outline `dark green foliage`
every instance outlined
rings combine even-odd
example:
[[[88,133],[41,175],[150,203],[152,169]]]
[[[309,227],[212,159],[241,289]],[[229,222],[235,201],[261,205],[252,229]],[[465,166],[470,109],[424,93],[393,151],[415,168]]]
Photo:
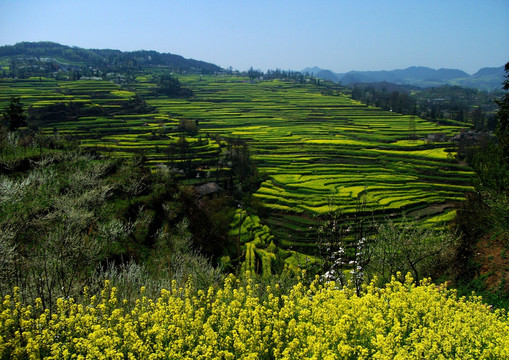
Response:
[[[133,98],[131,98],[127,101],[122,103],[122,105],[120,109],[110,112],[114,115],[133,114],[148,114],[158,112],[155,108],[147,104],[145,100],[141,98],[137,93]]]
[[[231,199],[227,197],[218,197],[210,199],[206,197],[199,199],[193,188],[182,186],[176,195],[174,201],[165,203],[165,208],[180,222],[183,218],[183,213],[189,221],[188,228],[192,235],[194,247],[199,250],[216,261],[222,256],[232,252],[232,246],[228,234],[229,228],[234,212],[231,206]]]
[[[180,121],[179,128],[180,132],[184,132],[189,135],[197,135],[198,133],[198,120],[185,119],[181,119]]]
[[[455,284],[455,288],[458,292],[458,296],[462,297],[463,296],[467,297],[472,295],[474,291],[477,296],[482,296],[484,302],[496,308],[509,309],[509,298],[504,294],[499,292],[495,292],[491,291],[486,288],[486,276],[479,276],[479,277],[467,279],[461,279]]]
[[[23,108],[23,104],[20,101],[20,97],[11,97],[9,105],[5,106],[2,112],[3,123],[9,130],[13,131],[19,128],[27,125],[26,120],[26,115]]]
[[[158,77],[157,82],[157,88],[153,91],[157,95],[163,95],[171,97],[188,97],[193,95],[193,92],[189,89],[181,87],[179,79],[170,74],[163,74]]]
[[[476,131],[493,131],[495,127],[495,107],[493,101],[497,94],[473,89],[464,88],[457,86],[442,86],[434,88],[423,89],[415,87],[398,85],[382,82],[383,83],[354,84],[351,90],[352,98],[372,106],[377,106],[383,109],[404,114],[416,115],[429,120],[446,124],[457,125],[461,123],[471,123]]]
[[[250,181],[256,176],[256,170],[254,165],[250,158],[249,146],[245,140],[237,138],[228,138],[226,147],[223,151],[219,160],[219,165],[231,169],[230,174],[230,182],[227,187],[231,190],[233,190],[234,184],[237,184],[238,197],[242,197],[242,192],[247,188],[251,187],[251,190],[256,190],[250,185],[252,185]],[[235,182],[233,179],[234,176]]]
[[[248,73],[247,74],[250,79],[253,80],[262,76],[263,76],[263,72],[262,72],[259,70],[255,70],[251,67],[248,71]]]
[[[501,241],[507,241],[509,232],[509,198],[507,190],[508,176],[507,168],[504,170],[496,167],[496,160],[500,161],[500,157],[493,159],[489,158],[483,166],[477,168],[479,180],[477,184],[477,191],[473,193],[467,193],[466,202],[459,205],[454,221],[454,225],[459,235],[459,243],[456,249],[456,253],[452,268],[452,274],[457,280],[462,282],[469,281],[477,275],[481,265],[475,262],[475,255],[478,244],[481,240],[492,236],[500,237]],[[483,156],[489,157],[489,153],[482,153]],[[492,178],[493,175],[501,177]],[[499,167],[503,167],[499,161]]]
[[[60,122],[74,121],[82,117],[91,117],[91,116],[112,118],[118,115],[149,114],[157,111],[150,106],[140,97],[137,95],[127,101],[123,101],[120,107],[107,108],[102,106],[91,106],[91,103],[87,104],[86,103],[69,101],[70,102],[57,102],[53,104],[37,107],[30,107],[28,110],[28,118],[31,124],[41,127]]]
[[[71,102],[59,102],[41,107],[29,109],[29,117],[31,121],[38,126],[44,126],[49,123],[64,122],[64,121],[75,120],[82,116],[106,116],[109,114],[101,107],[96,107],[84,106],[86,104],[69,101]]]
[[[505,66],[506,75],[506,79],[504,82],[503,89],[506,91],[501,100],[496,101],[499,107],[498,113],[497,115],[498,119],[498,123],[496,132],[498,140],[502,149],[504,157],[506,162],[509,162],[509,61]]]
[[[201,61],[186,59],[178,55],[148,51],[123,52],[118,50],[105,49],[101,50],[93,49],[84,49],[76,47],[71,47],[50,42],[23,42],[13,45],[0,46],[0,57],[7,56],[11,58],[10,77],[26,78],[33,76],[46,76],[55,74],[56,72],[67,73],[71,79],[77,80],[82,76],[104,76],[108,73],[128,73],[126,79],[129,83],[129,73],[142,70],[143,67],[154,66],[163,66],[174,71],[195,73],[212,74],[221,70],[219,66]]]
[[[300,72],[290,70],[286,71],[279,69],[271,70],[273,69],[268,69],[266,73],[254,74],[260,76],[262,75],[264,79],[275,79],[288,80],[292,80],[300,84],[303,84],[307,78],[313,83],[317,84],[317,79],[309,76],[306,76]]]
[[[489,191],[497,193],[503,193],[509,189],[509,161],[505,158],[501,144],[499,146],[492,141],[477,148],[472,160],[472,167],[477,174],[477,178],[475,184],[477,190],[482,192],[485,191]]]
[[[454,221],[454,225],[458,231],[460,236],[458,246],[456,251],[454,268],[457,270],[453,274],[458,279],[471,279],[475,274],[477,270],[477,266],[474,261],[474,256],[475,246],[482,236],[490,231],[492,224],[492,218],[487,205],[483,200],[481,193],[468,193],[466,202],[460,205],[457,211]]]
[[[482,265],[475,262],[475,254],[480,241],[492,238],[497,239],[507,246],[509,237],[509,176],[508,137],[509,129],[508,125],[509,103],[509,98],[507,92],[501,100],[497,102],[500,108],[497,117],[499,122],[496,133],[498,142],[492,141],[479,144],[472,147],[474,151],[471,163],[476,173],[475,192],[467,195],[467,200],[457,211],[457,215],[454,222],[461,236],[459,245],[457,249],[455,267],[457,280],[462,284],[475,284],[472,280],[480,271]],[[509,90],[509,79],[504,84],[504,89]],[[506,66],[506,71],[509,71],[509,62]],[[486,286],[479,286],[484,290]],[[500,296],[507,297],[507,293]],[[482,283],[482,278],[477,280]]]
[[[351,95],[353,99],[358,100],[368,105],[380,107],[384,109],[404,114],[412,114],[416,115],[416,101],[406,92],[404,88],[398,88],[398,90],[391,90],[390,87],[394,85],[387,83],[382,83],[377,86],[373,85],[355,84],[354,85],[351,91]]]

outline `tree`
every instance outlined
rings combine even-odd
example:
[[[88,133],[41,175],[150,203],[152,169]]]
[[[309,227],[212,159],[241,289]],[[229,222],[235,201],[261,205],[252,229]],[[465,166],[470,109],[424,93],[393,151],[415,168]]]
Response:
[[[454,245],[455,239],[445,231],[436,230],[424,226],[413,220],[404,219],[399,223],[390,220],[386,223],[379,225],[377,231],[377,238],[373,247],[372,260],[369,265],[369,270],[372,275],[376,275],[381,283],[390,282],[391,276],[395,276],[399,272],[403,274],[411,272],[414,279],[418,281],[424,277],[431,275],[435,267],[440,266],[442,257],[447,253],[447,249]]]
[[[497,100],[496,102],[499,106],[499,110],[497,115],[498,119],[498,125],[496,130],[496,134],[500,145],[502,148],[506,162],[509,160],[509,90],[509,61],[505,66],[506,76],[505,74],[506,79],[503,84],[503,89],[507,90],[501,100]]]
[[[156,94],[162,94],[168,96],[185,97],[192,96],[193,92],[189,89],[181,87],[179,79],[175,77],[170,74],[163,74],[158,77],[157,85],[159,86],[155,90]]]
[[[484,144],[480,143],[476,152],[473,157],[471,164],[477,175],[475,186],[477,191],[482,193],[485,199],[491,197],[495,198],[504,195],[507,197],[507,193],[509,186],[509,91],[509,61],[505,66],[506,73],[503,88],[506,91],[502,99],[495,101],[499,107],[497,115],[498,122],[496,132],[497,142]]]
[[[4,125],[8,127],[12,132],[20,127],[27,125],[26,120],[26,116],[24,112],[23,106],[20,101],[20,97],[11,97],[11,101],[10,101],[9,105],[5,106],[2,113]]]
[[[245,140],[238,138],[227,138],[227,145],[218,161],[218,166],[226,167],[230,168],[230,185],[233,186],[233,178],[234,176],[240,185],[241,185],[255,174],[256,169],[250,158],[249,148],[247,143]]]
[[[474,255],[478,246],[485,246],[483,240],[490,239],[490,243],[501,241],[506,247],[509,236],[509,91],[509,62],[504,67],[507,72],[503,87],[506,92],[501,100],[494,101],[500,106],[497,115],[498,124],[496,130],[497,141],[479,142],[472,147],[475,151],[472,156],[471,165],[476,174],[474,185],[476,191],[467,195],[467,201],[457,210],[454,222],[461,237],[456,252],[456,261],[455,268],[459,270],[456,275],[457,279],[471,281],[472,277],[477,274],[480,268],[488,264],[478,264],[475,260]]]
[[[485,124],[485,115],[482,110],[480,106],[477,106],[471,113],[472,122],[476,130],[484,130]]]
[[[253,80],[264,75],[263,74],[260,70],[254,70],[251,66],[250,69],[248,71],[248,78],[249,76],[250,80]]]
[[[372,258],[373,223],[363,216],[366,211],[366,189],[358,200],[356,211],[352,214],[346,214],[342,212],[340,207],[336,205],[334,197],[329,199],[329,212],[326,216],[323,223],[318,230],[318,247],[320,254],[323,276],[326,281],[332,280],[343,286],[350,282],[355,288],[358,295],[360,295],[362,286],[366,279],[365,272]]]
[[[178,142],[178,146],[180,153],[180,164],[181,170],[183,170],[186,177],[188,176],[191,170],[190,144],[187,141],[184,134],[182,133],[181,132]]]

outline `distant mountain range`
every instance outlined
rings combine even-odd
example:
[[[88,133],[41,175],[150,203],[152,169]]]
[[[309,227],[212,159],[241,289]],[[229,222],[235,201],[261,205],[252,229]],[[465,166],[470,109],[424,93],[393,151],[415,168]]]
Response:
[[[413,66],[408,68],[389,71],[352,71],[345,73],[335,73],[329,70],[316,67],[306,68],[301,72],[310,74],[316,77],[347,85],[359,83],[387,82],[402,85],[409,85],[421,87],[433,87],[445,85],[454,85],[465,87],[475,88],[488,91],[501,89],[505,74],[503,66],[491,68],[489,67],[483,68],[474,74],[470,75],[463,71],[455,69],[435,69],[424,67]]]

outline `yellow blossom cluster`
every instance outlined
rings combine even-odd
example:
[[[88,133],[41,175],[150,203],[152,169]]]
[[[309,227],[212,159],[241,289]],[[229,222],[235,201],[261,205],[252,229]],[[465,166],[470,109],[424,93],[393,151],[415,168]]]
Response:
[[[283,296],[278,288],[261,289],[251,280],[241,280],[229,275],[221,288],[197,291],[190,285],[185,288],[162,290],[159,299],[153,300],[142,294],[130,311],[117,296],[117,290],[107,282],[100,296],[90,296],[85,293],[84,299],[78,303],[71,299],[59,299],[56,311],[45,310],[39,300],[31,305],[21,304],[19,290],[15,289],[14,294],[3,298],[0,307],[0,359],[469,359],[509,359],[509,321],[505,311],[494,310],[482,303],[480,298],[458,298],[454,291],[426,282],[416,285],[409,276],[405,281],[393,280],[382,289],[370,284],[361,296],[347,288],[339,288],[333,283],[322,284],[317,280],[309,285],[297,284]]]

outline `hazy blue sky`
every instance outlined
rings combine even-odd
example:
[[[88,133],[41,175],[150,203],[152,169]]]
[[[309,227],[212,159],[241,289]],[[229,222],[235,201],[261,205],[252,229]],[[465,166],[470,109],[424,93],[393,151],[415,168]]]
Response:
[[[123,50],[155,50],[211,62],[223,67],[245,70],[251,66],[264,70],[271,68],[299,70],[309,66],[317,66],[339,72],[354,70],[389,70],[416,65],[437,68],[456,68],[472,73],[483,67],[503,66],[509,59],[509,0],[396,0],[302,1],[296,0],[176,1],[150,0],[86,1],[64,0],[0,0],[0,45],[11,44],[22,41],[50,41],[86,48],[111,48]]]

